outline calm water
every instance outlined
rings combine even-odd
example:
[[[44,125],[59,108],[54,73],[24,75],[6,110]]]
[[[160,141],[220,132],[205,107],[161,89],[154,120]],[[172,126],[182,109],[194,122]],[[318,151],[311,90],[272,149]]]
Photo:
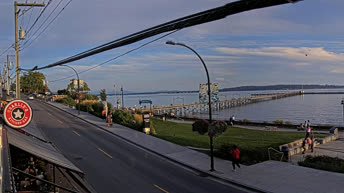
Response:
[[[341,101],[344,96],[343,94],[307,94],[303,95],[256,103],[213,112],[213,119],[228,120],[230,115],[235,115],[236,119],[240,120],[245,119],[258,122],[266,121],[271,122],[278,119],[285,121],[289,121],[295,124],[298,124],[306,120],[310,120],[311,124],[322,125],[326,124],[338,126],[344,126],[343,115],[343,105],[341,105]],[[145,95],[124,95],[124,106],[129,107],[139,107],[139,100],[152,100],[153,104],[151,105],[159,105],[182,104],[188,104],[198,102],[198,93],[192,93],[188,94],[167,94]],[[250,95],[253,94],[262,93],[295,92],[293,91],[278,90],[280,91],[249,91],[221,92],[219,95],[221,99],[227,99],[252,96]],[[344,91],[344,89],[332,89],[328,90],[305,90],[305,92],[328,92]],[[108,101],[114,104],[115,100],[115,96],[108,96]],[[197,115],[201,118],[209,118],[207,113]],[[149,106],[149,104],[141,104],[145,105]]]

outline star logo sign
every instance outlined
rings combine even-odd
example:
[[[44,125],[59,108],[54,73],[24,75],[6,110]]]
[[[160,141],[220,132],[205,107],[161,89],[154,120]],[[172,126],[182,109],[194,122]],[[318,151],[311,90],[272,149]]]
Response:
[[[17,109],[13,110],[12,115],[12,117],[16,120],[21,120],[24,116],[24,111],[20,108],[15,108]]]

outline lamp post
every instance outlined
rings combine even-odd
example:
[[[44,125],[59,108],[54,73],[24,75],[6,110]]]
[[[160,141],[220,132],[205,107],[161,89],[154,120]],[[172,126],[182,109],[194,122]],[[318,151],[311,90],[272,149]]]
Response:
[[[80,115],[80,81],[79,76],[76,70],[72,67],[68,65],[64,65],[66,64],[60,66],[63,66],[68,67],[72,69],[76,74],[78,83],[78,115]]]
[[[171,41],[167,41],[166,44],[173,45],[177,45],[185,47],[189,49],[196,54],[201,61],[203,65],[206,72],[207,79],[208,85],[208,96],[209,102],[208,100],[209,121],[209,125],[211,125],[212,121],[212,115],[211,102],[210,85],[210,80],[208,71],[205,63],[201,57],[195,50],[188,46],[182,43],[179,43]],[[214,166],[213,146],[213,136],[210,136],[210,141],[211,159],[211,167],[210,171],[215,171]]]
[[[121,86],[122,98],[122,109],[124,109],[124,101],[123,90],[123,86]]]

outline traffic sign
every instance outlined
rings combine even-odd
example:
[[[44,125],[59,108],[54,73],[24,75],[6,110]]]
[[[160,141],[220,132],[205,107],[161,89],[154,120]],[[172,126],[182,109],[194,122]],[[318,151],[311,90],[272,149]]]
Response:
[[[32,116],[32,110],[30,106],[25,102],[21,100],[14,100],[7,104],[4,110],[4,117],[5,121],[10,127],[17,128],[22,128],[26,126],[31,122]]]

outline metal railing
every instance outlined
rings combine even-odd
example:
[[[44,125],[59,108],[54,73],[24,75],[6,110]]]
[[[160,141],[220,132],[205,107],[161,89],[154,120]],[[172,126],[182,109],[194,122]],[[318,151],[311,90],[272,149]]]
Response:
[[[281,154],[281,157],[279,161],[282,161],[284,157],[284,153],[277,150],[271,147],[270,148],[269,146],[268,151],[269,160],[271,160],[271,156],[270,151],[272,151],[276,153],[277,154]]]

